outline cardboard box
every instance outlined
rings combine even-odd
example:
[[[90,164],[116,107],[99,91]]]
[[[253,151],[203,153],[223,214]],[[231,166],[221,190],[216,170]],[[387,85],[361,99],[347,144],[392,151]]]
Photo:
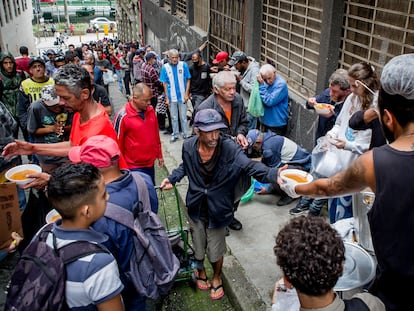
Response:
[[[19,202],[18,197],[17,188],[15,183],[0,183],[0,250],[4,251],[5,248],[6,250],[12,241],[11,236],[11,232],[17,232],[22,235],[21,213],[19,207]]]

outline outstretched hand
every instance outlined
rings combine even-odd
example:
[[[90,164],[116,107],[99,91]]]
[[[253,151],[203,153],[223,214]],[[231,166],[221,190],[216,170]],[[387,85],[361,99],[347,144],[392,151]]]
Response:
[[[32,144],[28,142],[17,140],[15,140],[15,141],[6,145],[3,149],[2,155],[5,159],[9,159],[15,156],[20,155],[29,155],[33,153],[33,144]]]

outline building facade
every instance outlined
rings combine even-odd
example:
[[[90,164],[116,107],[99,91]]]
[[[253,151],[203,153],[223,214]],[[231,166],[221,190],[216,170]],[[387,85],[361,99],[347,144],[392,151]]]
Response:
[[[23,45],[28,47],[29,52],[35,52],[35,39],[33,33],[32,23],[33,13],[31,0],[1,0],[2,4],[0,7],[0,48],[2,52],[7,51],[15,56],[19,56],[19,47]]]
[[[386,62],[394,56],[401,54],[414,52],[414,0],[216,0],[118,0],[121,8],[119,17],[122,22],[119,32],[122,39],[128,40],[137,39],[144,43],[153,45],[157,51],[164,51],[172,47],[177,47],[184,51],[192,51],[207,37],[210,45],[205,52],[205,59],[211,60],[218,51],[227,51],[230,55],[236,50],[242,50],[262,63],[272,63],[277,69],[279,74],[288,82],[292,113],[291,128],[289,136],[309,149],[312,147],[316,115],[303,108],[305,100],[326,88],[330,74],[337,68],[347,69],[354,63],[362,61],[370,63],[380,73]]]

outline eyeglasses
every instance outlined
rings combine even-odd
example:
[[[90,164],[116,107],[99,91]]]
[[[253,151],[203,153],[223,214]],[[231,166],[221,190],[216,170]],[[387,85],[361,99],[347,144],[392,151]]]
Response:
[[[357,88],[360,84],[361,85],[373,95],[375,95],[375,92],[371,89],[363,82],[360,80],[355,80],[355,85]]]

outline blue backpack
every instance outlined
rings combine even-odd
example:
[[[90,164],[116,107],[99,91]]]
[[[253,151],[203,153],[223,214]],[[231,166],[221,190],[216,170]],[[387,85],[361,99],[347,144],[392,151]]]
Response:
[[[105,216],[131,229],[134,233],[134,248],[129,263],[129,271],[125,272],[129,279],[133,284],[138,293],[143,296],[154,299],[167,294],[174,284],[175,278],[180,266],[179,261],[174,254],[166,231],[157,214],[151,211],[147,186],[141,177],[136,173],[132,173],[138,189],[139,198],[139,202],[132,212],[113,203],[107,202],[107,207],[105,212]]]
[[[49,224],[44,227],[24,251],[13,272],[7,294],[5,307],[4,311],[17,311],[64,310],[68,309],[65,299],[65,290],[66,274],[65,265],[85,256],[100,252],[110,253],[103,246],[85,241],[76,241],[57,249],[56,244],[56,237],[52,230],[53,224]],[[46,242],[48,234],[52,234],[54,248],[50,247]]]

